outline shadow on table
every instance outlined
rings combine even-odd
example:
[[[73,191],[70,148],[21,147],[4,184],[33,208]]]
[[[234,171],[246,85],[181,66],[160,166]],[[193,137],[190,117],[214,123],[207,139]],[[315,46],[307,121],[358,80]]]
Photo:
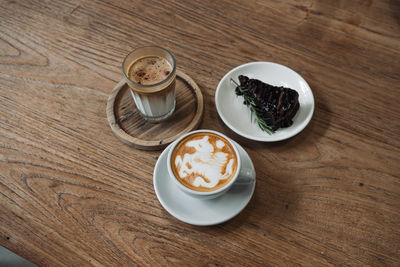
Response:
[[[393,13],[392,13],[394,18],[396,19],[398,24],[400,25],[400,15],[399,17],[400,11],[400,6],[398,1],[396,0],[390,0],[389,3],[389,4],[391,8],[389,9],[393,11]]]
[[[238,227],[243,223],[248,221],[248,216],[264,217],[269,216],[279,218],[285,218],[292,215],[296,210],[300,196],[294,180],[300,178],[296,176],[296,167],[306,168],[316,162],[321,156],[318,146],[319,139],[325,135],[330,125],[332,114],[323,95],[319,95],[316,85],[311,85],[314,91],[315,107],[313,117],[308,126],[301,132],[295,136],[286,140],[276,142],[266,143],[249,140],[237,134],[227,127],[219,117],[218,123],[221,125],[222,132],[240,144],[248,153],[252,159],[255,167],[257,176],[256,178],[257,182],[254,194],[248,206],[237,216],[224,224],[232,224]],[[302,178],[307,179],[303,174]]]
[[[312,145],[316,143],[320,137],[324,135],[328,128],[329,128],[332,114],[329,108],[326,104],[328,102],[325,96],[319,92],[317,86],[311,83],[310,85],[313,91],[315,107],[312,119],[303,131],[288,139],[275,142],[264,142],[254,141],[241,136],[236,133],[224,124],[224,123],[218,115],[216,121],[218,124],[220,131],[237,142],[246,149],[246,148],[258,150],[272,150],[276,148],[281,148],[285,149],[287,145],[288,147],[296,146],[300,147],[305,144],[308,145]],[[217,113],[215,106],[213,112]]]

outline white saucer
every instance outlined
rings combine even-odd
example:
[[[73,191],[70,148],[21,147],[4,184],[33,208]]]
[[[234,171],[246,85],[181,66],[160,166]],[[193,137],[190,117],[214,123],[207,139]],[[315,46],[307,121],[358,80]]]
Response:
[[[216,107],[219,115],[226,125],[235,132],[242,136],[252,140],[268,142],[278,141],[290,138],[303,130],[311,120],[314,110],[314,98],[311,89],[305,80],[299,74],[287,67],[276,63],[268,62],[252,62],[237,67],[228,72],[221,80],[216,88],[215,99]],[[238,82],[238,75],[244,75],[277,86],[282,86],[294,89],[299,93],[299,99],[300,107],[297,113],[293,119],[293,125],[286,128],[280,128],[271,135],[261,130],[257,124],[251,118],[251,113],[248,107],[243,104],[243,97],[235,94],[235,86],[230,80],[231,78]]]
[[[169,176],[166,164],[168,152],[172,145],[170,145],[162,152],[155,166],[153,177],[154,188],[157,196],[162,206],[174,217],[188,224],[203,226],[219,224],[224,222],[232,218],[241,212],[249,202],[254,192],[256,174],[253,163],[245,150],[233,140],[237,146],[242,160],[242,170],[246,170],[254,177],[253,182],[246,184],[234,184],[230,190],[220,197],[209,200],[200,200],[187,195],[176,186]]]

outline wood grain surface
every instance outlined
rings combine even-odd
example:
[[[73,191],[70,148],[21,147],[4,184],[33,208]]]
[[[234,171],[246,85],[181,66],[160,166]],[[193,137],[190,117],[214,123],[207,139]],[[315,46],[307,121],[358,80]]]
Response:
[[[40,266],[348,266],[400,266],[400,166],[400,2],[395,0],[247,1],[203,1],[31,0],[0,0],[0,244]],[[179,67],[198,84],[204,94],[205,112],[200,128],[220,131],[240,143],[251,156],[257,172],[257,183],[254,196],[245,210],[227,223],[211,227],[196,227],[180,222],[162,208],[153,190],[152,173],[160,151],[143,151],[124,145],[113,134],[108,124],[105,111],[108,96],[122,77],[121,64],[126,54],[136,47],[155,43],[174,52]],[[314,117],[304,131],[289,140],[275,143],[261,143],[245,140],[228,129],[219,118],[214,103],[215,88],[225,73],[237,66],[250,61],[272,61],[288,66],[302,75],[312,88],[316,102]]]

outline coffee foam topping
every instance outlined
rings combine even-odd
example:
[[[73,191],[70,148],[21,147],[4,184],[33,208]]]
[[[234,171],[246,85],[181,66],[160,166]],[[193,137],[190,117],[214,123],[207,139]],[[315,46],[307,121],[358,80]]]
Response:
[[[209,136],[205,135],[200,139],[196,139],[188,141],[184,144],[192,153],[185,153],[182,155],[176,155],[174,163],[175,167],[181,179],[186,180],[186,182],[190,181],[191,186],[197,187],[214,188],[222,181],[233,176],[236,170],[235,164],[236,166],[235,160],[230,154],[222,151],[227,144],[221,140],[217,140],[215,143],[215,147],[210,143]]]
[[[130,79],[139,84],[148,85],[155,84],[164,80],[168,77],[172,70],[172,66],[165,58],[156,56],[147,56],[134,61],[128,68],[128,75]]]

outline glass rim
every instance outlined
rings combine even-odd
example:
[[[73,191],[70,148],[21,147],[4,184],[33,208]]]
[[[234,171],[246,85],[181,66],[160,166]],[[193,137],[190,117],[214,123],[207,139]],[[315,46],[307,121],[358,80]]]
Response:
[[[176,61],[174,56],[173,53],[166,49],[159,46],[150,45],[148,46],[144,46],[138,47],[133,50],[127,54],[122,63],[122,72],[126,80],[135,86],[147,88],[154,87],[163,84],[164,82],[168,80],[175,75],[176,69]],[[127,59],[130,54],[140,49],[144,49],[145,48],[154,48],[162,50],[171,56],[173,65],[171,73],[163,80],[157,83],[151,84],[141,84],[137,83],[129,78],[127,74],[125,73],[124,66]]]

